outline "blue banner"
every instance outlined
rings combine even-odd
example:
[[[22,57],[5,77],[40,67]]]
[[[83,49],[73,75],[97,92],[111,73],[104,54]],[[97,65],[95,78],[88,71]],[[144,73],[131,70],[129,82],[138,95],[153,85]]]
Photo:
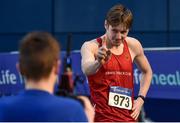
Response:
[[[16,64],[18,60],[18,56],[17,52],[16,54],[3,53],[1,54],[0,55],[0,95],[8,95],[15,94],[20,90],[24,88],[24,81],[22,77],[19,72],[18,72],[16,68]]]
[[[180,50],[154,50],[150,51],[145,51],[145,53],[151,65],[153,72],[153,76],[150,88],[148,92],[147,97],[154,98],[176,99],[180,99],[180,94],[179,96],[180,90]],[[135,90],[136,96],[138,92],[137,91],[139,87],[139,82],[141,75],[139,70],[135,67],[134,72],[134,74]]]
[[[147,97],[151,98],[155,98],[176,99],[180,99],[180,94],[179,96],[180,90],[180,50],[153,50],[151,51],[145,51],[145,53],[151,65],[153,72],[153,76],[150,88],[148,92]],[[24,82],[23,78],[20,74],[16,68],[16,64],[18,60],[18,53],[1,53],[0,56],[0,94],[2,95],[6,95],[15,94],[19,91],[23,89],[24,89]],[[76,93],[80,94],[89,95],[89,90],[88,86],[87,81],[81,70],[81,56],[79,52],[80,51],[73,51],[71,54],[73,73],[74,71],[74,79],[79,82],[76,86]],[[139,90],[140,79],[141,75],[139,70],[138,70],[135,65],[134,70],[134,75],[135,91],[135,95],[137,95]],[[61,58],[63,59],[65,55],[65,52],[62,52]]]

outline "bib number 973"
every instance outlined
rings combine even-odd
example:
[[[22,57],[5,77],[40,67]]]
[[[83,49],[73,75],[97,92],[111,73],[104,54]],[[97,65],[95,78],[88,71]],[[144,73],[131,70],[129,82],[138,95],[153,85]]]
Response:
[[[131,97],[123,94],[113,93],[110,92],[109,95],[109,100],[108,104],[111,106],[112,106],[125,109],[131,110],[132,108],[132,102]]]

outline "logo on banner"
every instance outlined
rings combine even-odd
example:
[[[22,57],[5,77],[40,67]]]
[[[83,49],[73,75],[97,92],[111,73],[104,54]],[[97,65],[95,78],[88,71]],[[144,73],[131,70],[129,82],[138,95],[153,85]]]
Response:
[[[24,83],[21,74],[20,76],[20,72],[19,75],[16,74],[12,72],[8,69],[4,70],[1,70],[0,73],[0,85],[15,85],[19,83],[22,84]]]

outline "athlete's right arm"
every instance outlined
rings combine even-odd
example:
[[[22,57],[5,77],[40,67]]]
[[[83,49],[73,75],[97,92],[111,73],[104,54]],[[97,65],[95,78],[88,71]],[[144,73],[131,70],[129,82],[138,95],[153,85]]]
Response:
[[[94,42],[90,41],[91,42],[86,42],[82,45],[81,50],[82,61],[81,62],[82,71],[83,71],[85,75],[91,75],[97,72],[100,67],[101,67],[101,63],[96,59],[95,58],[95,53],[98,49],[98,45]]]

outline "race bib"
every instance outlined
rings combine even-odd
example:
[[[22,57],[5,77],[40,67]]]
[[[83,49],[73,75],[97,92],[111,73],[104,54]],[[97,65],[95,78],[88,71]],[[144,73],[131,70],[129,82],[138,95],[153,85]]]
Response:
[[[132,92],[133,91],[127,88],[123,88],[118,86],[111,86],[110,89],[109,94],[109,98],[108,105],[120,108],[125,109],[131,110],[132,108],[132,100],[131,98]]]

